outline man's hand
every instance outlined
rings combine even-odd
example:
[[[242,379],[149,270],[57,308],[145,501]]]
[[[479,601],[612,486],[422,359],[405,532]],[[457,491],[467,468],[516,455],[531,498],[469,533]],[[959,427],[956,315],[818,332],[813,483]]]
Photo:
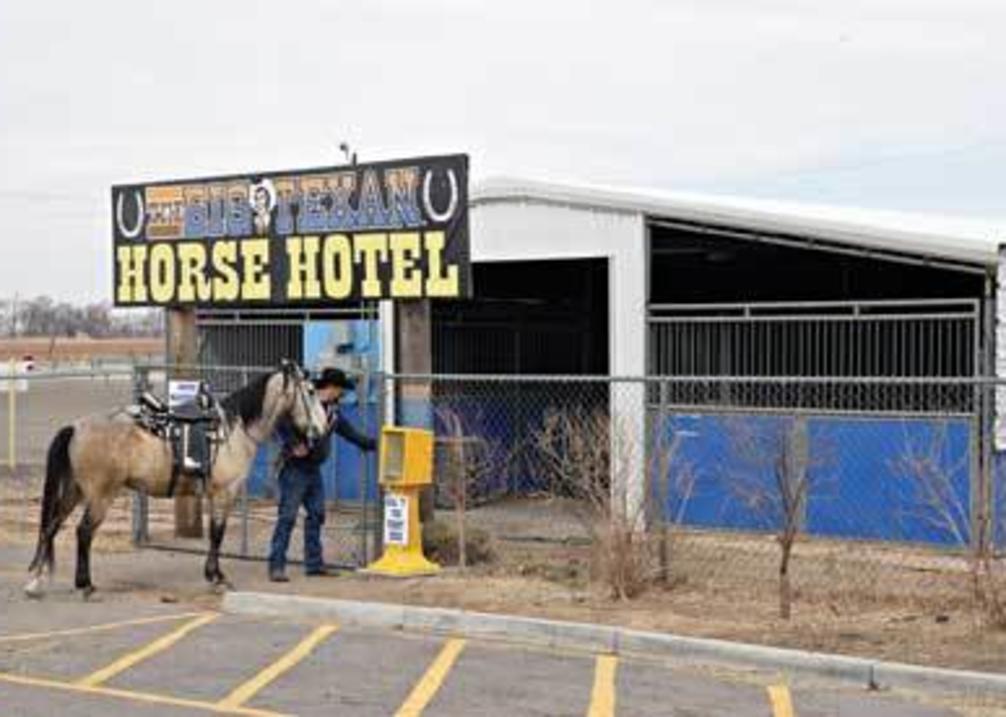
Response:
[[[292,455],[297,458],[304,458],[309,454],[309,450],[306,444],[302,443],[297,443],[291,450]]]

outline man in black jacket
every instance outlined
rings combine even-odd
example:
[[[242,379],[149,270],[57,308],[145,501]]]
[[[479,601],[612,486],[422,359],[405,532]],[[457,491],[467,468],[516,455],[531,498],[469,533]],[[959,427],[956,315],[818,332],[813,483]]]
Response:
[[[304,506],[306,513],[304,528],[304,560],[306,575],[311,576],[330,575],[322,556],[321,531],[325,518],[325,504],[324,489],[320,468],[329,455],[332,443],[331,434],[336,433],[365,451],[373,451],[376,447],[376,440],[362,434],[339,412],[338,401],[345,389],[351,389],[353,384],[340,369],[326,368],[314,382],[318,395],[328,414],[328,432],[311,446],[299,438],[288,423],[279,425],[278,432],[283,443],[282,450],[283,463],[278,479],[280,496],[277,521],[272,538],[269,560],[269,579],[275,582],[288,582],[285,570],[287,549],[300,506]]]

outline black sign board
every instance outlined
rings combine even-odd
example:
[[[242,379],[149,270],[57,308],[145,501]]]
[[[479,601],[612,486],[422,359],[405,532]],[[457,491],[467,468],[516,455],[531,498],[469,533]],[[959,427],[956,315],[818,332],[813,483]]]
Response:
[[[325,304],[351,300],[460,298],[470,295],[467,155],[453,155],[318,169],[116,186],[112,188],[114,259],[114,299],[117,306],[169,305],[226,306]]]

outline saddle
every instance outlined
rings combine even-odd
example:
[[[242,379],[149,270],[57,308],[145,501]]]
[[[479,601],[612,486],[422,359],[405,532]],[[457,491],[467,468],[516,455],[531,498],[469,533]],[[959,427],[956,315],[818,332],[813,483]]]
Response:
[[[204,489],[221,436],[222,412],[218,403],[205,384],[201,382],[198,394],[194,400],[172,408],[163,400],[149,391],[145,391],[138,396],[138,402],[129,412],[136,425],[169,444],[172,452],[172,473],[167,496],[173,496],[180,476],[195,478]]]

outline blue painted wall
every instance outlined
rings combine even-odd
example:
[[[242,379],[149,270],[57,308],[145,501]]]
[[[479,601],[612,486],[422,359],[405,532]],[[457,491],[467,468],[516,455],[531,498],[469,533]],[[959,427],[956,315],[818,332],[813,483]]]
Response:
[[[313,371],[336,355],[343,359],[356,357],[358,364],[373,372],[380,371],[380,332],[378,321],[355,320],[346,322],[309,322],[304,328],[304,365]],[[332,500],[359,501],[361,496],[361,480],[365,484],[368,500],[375,499],[377,491],[377,463],[375,454],[364,454],[355,446],[340,438],[333,436],[333,451],[321,468],[327,499]],[[378,433],[379,413],[379,386],[374,384],[368,397],[360,397],[357,391],[348,393],[342,400],[342,414],[361,430],[371,435]],[[272,497],[275,491],[274,461],[278,448],[273,442],[260,448],[249,477],[249,491],[252,496]],[[340,323],[349,331],[337,330]]]
[[[971,425],[965,420],[940,421],[835,417],[813,417],[807,423],[811,491],[807,499],[806,532],[818,536],[931,543],[952,546],[969,541]],[[668,417],[666,430],[681,432],[675,467],[689,466],[694,476],[694,492],[683,508],[684,524],[702,527],[769,531],[779,524],[780,511],[770,503],[753,504],[749,494],[773,495],[774,468],[766,458],[772,451],[750,451],[738,447],[738,430],[748,436],[748,442],[768,446],[784,434],[792,419],[766,416],[674,415]],[[680,500],[672,496],[667,505],[669,514],[678,514],[682,507]],[[950,506],[950,517],[932,505]]]
[[[807,504],[806,531],[812,535],[858,539],[907,541],[953,546],[969,541],[971,423],[966,420],[919,420],[817,416],[807,419],[812,490]],[[768,444],[784,430],[791,418],[762,415],[673,414],[666,417],[661,430],[681,436],[675,467],[688,466],[694,474],[695,484],[686,504],[674,495],[667,501],[668,516],[681,516],[685,525],[720,529],[773,530],[779,516],[763,507],[752,507],[737,490],[738,475],[746,485],[765,486],[774,479],[771,464],[753,460],[736,447],[739,421],[751,439]],[[572,386],[568,397],[550,387],[485,383],[460,385],[447,382],[437,388],[436,406],[450,408],[461,415],[467,430],[505,446],[528,445],[550,407],[588,411],[606,407],[607,389],[602,385],[595,394],[583,386]],[[377,457],[364,454],[341,439],[336,439],[333,454],[322,470],[329,499],[360,500],[362,461],[368,500],[376,497]],[[380,371],[379,326],[356,320],[338,351],[339,356],[354,355],[374,371]],[[541,466],[532,447],[525,449],[512,475],[500,476],[492,491],[502,493],[527,493],[546,487]],[[372,434],[378,430],[380,399],[378,386],[373,386],[370,397],[346,396],[343,408],[347,417]],[[309,324],[305,330],[304,361],[311,368],[320,356],[331,355],[334,342],[347,335],[325,324]],[[269,495],[274,486],[269,468],[276,447],[268,446],[261,449],[249,480],[252,495]],[[995,541],[1006,548],[1006,491],[996,490]],[[1006,455],[996,455],[996,487],[1006,486]],[[935,502],[952,507],[950,519],[932,506],[926,490],[941,493]],[[442,431],[438,417],[434,429]]]
[[[805,530],[812,535],[858,539],[915,542],[952,546],[965,545],[970,539],[970,505],[971,423],[966,420],[921,420],[842,417],[809,417],[807,427],[811,490],[805,516]],[[752,505],[737,486],[753,487],[764,495],[774,495],[770,482],[775,480],[769,447],[784,433],[792,418],[765,415],[671,414],[665,420],[664,431],[681,434],[674,470],[689,466],[695,483],[686,503],[673,493],[667,500],[667,516],[680,517],[685,525],[720,529],[773,531],[782,516],[768,504]],[[510,394],[504,385],[461,386],[452,394],[438,396],[437,403],[461,414],[468,432],[481,435],[504,446],[526,445],[514,475],[500,477],[497,492],[526,493],[545,487],[544,472],[527,440],[539,429],[555,390],[536,396],[533,387],[525,387],[523,395]],[[763,448],[760,460],[738,447],[738,429]],[[1006,545],[1006,497],[998,502],[1004,519],[996,525],[1002,544]],[[934,503],[949,509],[949,515],[934,507]],[[999,466],[1006,480],[1006,459]],[[587,400],[585,410],[599,402]]]

